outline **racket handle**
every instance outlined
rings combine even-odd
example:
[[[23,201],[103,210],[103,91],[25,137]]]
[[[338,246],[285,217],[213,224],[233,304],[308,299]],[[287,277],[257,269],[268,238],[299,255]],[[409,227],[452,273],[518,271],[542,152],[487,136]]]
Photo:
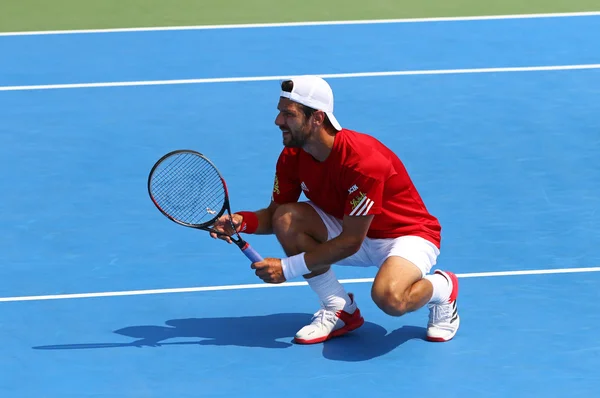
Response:
[[[246,255],[246,257],[249,259],[253,262],[256,262],[263,261],[263,259],[247,242],[242,249],[241,247],[242,252]]]

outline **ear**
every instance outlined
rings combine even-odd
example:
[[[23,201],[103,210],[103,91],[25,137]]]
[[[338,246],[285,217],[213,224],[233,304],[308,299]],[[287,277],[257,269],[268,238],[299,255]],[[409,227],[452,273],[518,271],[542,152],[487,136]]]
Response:
[[[313,118],[313,123],[319,126],[320,126],[324,125],[325,121],[325,116],[326,116],[324,112],[319,110],[320,111],[315,111],[312,116]]]

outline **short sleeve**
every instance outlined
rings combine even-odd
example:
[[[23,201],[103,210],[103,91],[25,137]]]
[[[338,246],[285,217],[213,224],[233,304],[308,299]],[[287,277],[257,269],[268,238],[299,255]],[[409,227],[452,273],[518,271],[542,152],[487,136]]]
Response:
[[[384,185],[382,180],[358,174],[353,177],[348,184],[349,188],[344,210],[344,215],[355,216],[375,215],[380,213],[382,208],[383,190]]]
[[[272,200],[279,204],[294,202],[296,202],[302,193],[298,173],[298,159],[297,152],[285,148],[278,158],[274,180],[272,196]]]
[[[343,184],[348,193],[346,199],[344,207],[344,215],[353,216],[358,216],[375,215],[381,213],[384,191],[385,182],[393,172],[391,165],[385,158],[377,156],[372,156],[361,159],[352,166],[347,166],[343,173]]]

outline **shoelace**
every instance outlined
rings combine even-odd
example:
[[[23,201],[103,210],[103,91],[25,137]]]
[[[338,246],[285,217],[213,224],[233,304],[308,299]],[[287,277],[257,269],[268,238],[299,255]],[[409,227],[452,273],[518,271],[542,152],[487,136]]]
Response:
[[[433,304],[428,307],[431,309],[429,316],[430,323],[439,323],[440,321],[445,322],[450,322],[452,315],[453,308],[451,304]]]
[[[316,312],[313,316],[311,322],[311,324],[316,324],[320,323],[323,324],[327,322],[334,324],[337,322],[337,316],[334,311],[323,309],[325,308],[322,308]]]

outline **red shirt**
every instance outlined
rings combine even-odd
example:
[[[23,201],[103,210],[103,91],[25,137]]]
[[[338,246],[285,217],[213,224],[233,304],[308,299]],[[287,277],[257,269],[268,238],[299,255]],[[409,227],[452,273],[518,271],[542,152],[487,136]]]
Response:
[[[365,134],[343,129],[336,134],[332,151],[325,161],[319,162],[301,148],[283,148],[277,163],[273,199],[277,203],[282,204],[297,201],[301,193],[323,210],[341,220],[345,215],[354,216],[375,215],[367,235],[371,238],[392,238],[409,235],[418,236],[428,240],[439,248],[441,239],[441,227],[437,219],[429,213],[400,159],[389,149],[375,138]]]

